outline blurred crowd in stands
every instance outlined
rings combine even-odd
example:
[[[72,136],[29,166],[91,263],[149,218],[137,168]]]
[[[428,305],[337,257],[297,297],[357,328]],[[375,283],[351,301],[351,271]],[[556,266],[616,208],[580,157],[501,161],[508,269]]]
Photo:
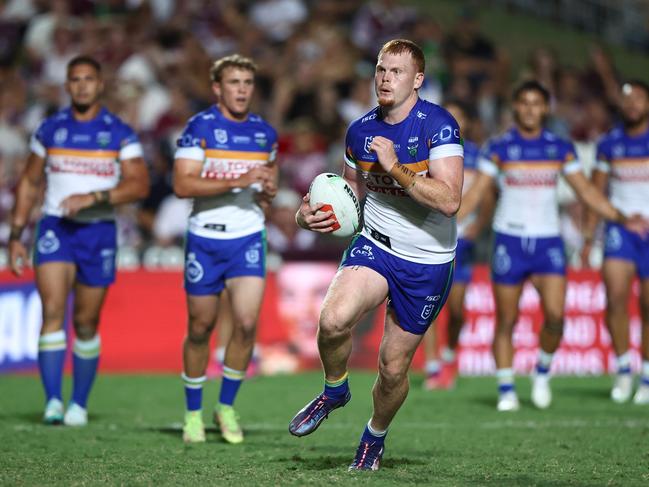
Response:
[[[67,60],[80,53],[93,55],[102,63],[107,87],[104,98],[107,106],[135,128],[143,142],[151,176],[152,192],[143,203],[119,209],[120,264],[182,265],[181,247],[190,202],[174,197],[170,182],[175,140],[189,117],[213,103],[208,73],[212,61],[234,51],[251,57],[260,65],[254,110],[267,119],[280,133],[281,190],[273,205],[268,228],[269,247],[285,259],[308,258],[338,258],[346,242],[319,237],[297,228],[292,217],[313,176],[325,171],[340,172],[346,126],[374,106],[372,80],[376,54],[383,41],[402,36],[415,40],[426,51],[427,75],[421,97],[440,104],[447,96],[468,105],[473,122],[465,137],[479,143],[506,127],[511,122],[508,104],[511,86],[523,78],[537,78],[551,91],[554,114],[549,122],[552,129],[578,143],[591,144],[614,123],[619,77],[609,55],[599,46],[593,46],[584,69],[559,64],[555,51],[541,46],[530,52],[528,65],[520,72],[512,72],[506,46],[496,45],[481,31],[480,20],[473,11],[459,8],[456,22],[441,26],[435,18],[406,3],[393,0],[104,0],[0,0],[0,223],[0,243],[6,244],[14,187],[28,157],[29,138],[41,119],[68,103],[63,87]],[[579,211],[567,196],[568,234],[572,231],[578,243]]]

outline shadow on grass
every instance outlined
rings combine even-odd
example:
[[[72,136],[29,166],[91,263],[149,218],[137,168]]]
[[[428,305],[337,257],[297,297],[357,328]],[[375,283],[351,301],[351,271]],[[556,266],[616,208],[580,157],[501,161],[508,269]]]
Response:
[[[283,457],[271,461],[276,463],[287,464],[287,470],[323,470],[347,468],[352,461],[354,452],[350,450],[349,455],[324,455],[316,457],[304,457],[298,454],[288,457]],[[390,458],[381,461],[381,469],[387,469],[399,467],[406,465],[425,465],[426,461],[403,457],[401,458]]]

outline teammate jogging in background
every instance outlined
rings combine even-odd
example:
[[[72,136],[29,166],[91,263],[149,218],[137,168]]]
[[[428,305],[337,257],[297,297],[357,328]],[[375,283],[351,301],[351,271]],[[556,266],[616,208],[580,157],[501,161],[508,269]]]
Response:
[[[632,233],[619,223],[607,222],[605,232],[604,262],[602,272],[607,294],[606,320],[617,358],[617,373],[611,395],[613,401],[621,403],[630,400],[633,388],[629,347],[629,323],[628,306],[634,275],[640,278],[640,306],[642,325],[641,355],[643,360],[640,382],[633,400],[637,404],[649,404],[649,235],[640,235]],[[594,184],[603,191],[608,191],[612,202],[627,215],[637,213],[649,220],[649,85],[640,81],[632,81],[622,85],[621,106],[624,125],[614,129],[601,140],[597,148],[597,164],[592,176]],[[587,262],[598,218],[590,213],[585,231],[585,245],[582,254]]]
[[[349,245],[340,268],[328,290],[321,312],[318,331],[318,345],[325,376],[324,391],[297,413],[289,425],[289,431],[298,437],[314,432],[332,410],[344,406],[351,398],[347,368],[352,346],[352,329],[363,315],[388,300],[384,332],[379,352],[379,373],[373,389],[373,415],[365,427],[351,469],[377,470],[383,453],[385,438],[391,421],[405,399],[408,391],[408,370],[414,353],[424,334],[446,300],[452,281],[456,241],[455,215],[461,200],[463,151],[457,122],[441,107],[419,99],[418,92],[424,78],[424,57],[420,48],[409,40],[392,40],[384,45],[379,53],[375,71],[375,88],[379,106],[351,124],[347,132],[344,177],[360,194],[366,192],[363,230]],[[295,218],[301,227],[324,233],[332,231],[334,220],[330,211],[315,214],[323,202],[310,202],[307,194]]]
[[[537,408],[546,408],[551,404],[552,396],[549,383],[552,358],[560,343],[563,331],[566,284],[566,262],[563,244],[560,235],[557,190],[558,177],[561,173],[582,202],[606,219],[640,232],[648,228],[647,222],[638,216],[630,218],[615,207],[587,180],[576,157],[572,143],[559,138],[544,128],[544,121],[549,112],[549,92],[537,81],[527,81],[516,88],[513,95],[513,107],[515,126],[501,136],[490,141],[483,150],[479,164],[480,175],[468,192],[463,202],[463,211],[473,211],[483,194],[499,182],[500,195],[497,203],[493,226],[495,237],[492,260],[492,278],[496,309],[496,326],[493,348],[497,371],[499,393],[497,407],[498,411],[512,411],[520,409],[514,383],[512,334],[519,315],[519,302],[524,282],[529,278],[540,296],[544,319],[540,335],[540,351],[533,376],[532,401]]]
[[[425,380],[423,385],[426,390],[447,389],[454,387],[458,369],[457,362],[457,350],[460,332],[464,322],[464,302],[467,286],[471,282],[472,272],[474,241],[478,236],[481,230],[490,220],[493,214],[494,194],[490,192],[485,195],[479,210],[467,215],[462,215],[462,206],[457,217],[458,239],[454,280],[448,299],[448,312],[447,341],[440,354],[437,336],[437,323],[432,323],[424,337],[425,367]],[[477,174],[479,147],[464,138],[464,178],[463,193],[469,188]],[[459,101],[448,101],[443,105],[458,122],[462,134],[468,133],[470,121],[468,108]]]
[[[206,441],[202,413],[202,389],[209,358],[209,339],[214,328],[223,289],[227,288],[230,297],[233,322],[232,331],[225,353],[219,401],[214,410],[214,419],[227,443],[243,442],[243,434],[233,404],[252,355],[265,282],[265,245],[264,214],[260,205],[267,204],[277,190],[277,168],[275,164],[277,135],[274,129],[258,116],[249,112],[254,90],[256,65],[249,59],[236,54],[216,60],[210,71],[213,91],[217,100],[215,105],[191,118],[178,141],[174,167],[174,191],[178,197],[194,199],[186,241],[185,262],[185,289],[187,294],[188,330],[183,349],[184,371],[182,375],[185,387],[186,409],[183,438],[188,443]]]
[[[40,195],[42,185],[45,181],[45,197],[35,242],[34,257],[36,285],[42,302],[43,322],[38,345],[39,370],[46,394],[45,423],[84,426],[87,422],[87,400],[96,374],[100,350],[100,338],[97,332],[101,310],[108,287],[115,280],[116,236],[114,205],[132,202],[146,197],[149,188],[147,168],[142,158],[142,148],[133,130],[101,105],[99,99],[104,89],[99,62],[90,57],[80,56],[68,62],[66,89],[71,98],[71,106],[44,120],[31,139],[31,152],[26,169],[19,183],[11,223],[9,250],[12,271],[19,276],[27,259],[26,249],[20,239],[32,208]],[[64,416],[61,386],[66,347],[66,333],[63,327],[67,298],[74,291],[73,324],[76,336],[73,347],[73,388],[72,397]]]

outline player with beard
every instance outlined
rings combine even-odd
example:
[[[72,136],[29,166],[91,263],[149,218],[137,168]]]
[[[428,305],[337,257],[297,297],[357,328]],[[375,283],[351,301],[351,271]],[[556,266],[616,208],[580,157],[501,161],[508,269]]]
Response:
[[[557,191],[558,178],[561,173],[582,202],[602,217],[641,234],[649,228],[648,222],[638,216],[628,216],[610,203],[602,193],[588,181],[582,171],[572,143],[559,138],[543,127],[549,111],[549,92],[537,81],[527,81],[516,87],[513,97],[514,126],[503,135],[489,141],[483,150],[479,164],[480,175],[468,192],[463,202],[463,211],[473,211],[486,191],[492,190],[495,183],[499,183],[499,193],[493,225],[495,237],[492,261],[492,278],[496,308],[496,326],[493,349],[497,369],[498,389],[497,411],[514,411],[519,409],[519,402],[514,383],[512,334],[519,315],[519,302],[524,282],[529,278],[540,296],[544,319],[539,339],[540,350],[533,376],[532,401],[535,406],[542,409],[549,407],[552,399],[549,373],[554,353],[559,346],[563,332],[566,283],[566,263],[563,243],[560,236]]]
[[[341,266],[327,292],[320,315],[317,340],[325,377],[323,392],[296,414],[289,426],[290,434],[304,436],[314,432],[330,412],[345,405],[351,398],[347,368],[352,346],[352,330],[364,314],[387,301],[385,326],[379,352],[379,371],[373,390],[373,414],[364,429],[350,470],[378,470],[384,450],[384,442],[390,423],[408,394],[408,371],[414,353],[427,329],[445,302],[452,282],[456,242],[456,224],[454,216],[460,205],[463,177],[462,166],[463,154],[458,125],[446,110],[419,98],[418,91],[424,79],[424,56],[420,48],[411,41],[400,39],[387,42],[379,52],[375,72],[375,89],[379,106],[351,124],[347,132],[344,177],[360,195],[365,194],[363,231],[353,239],[344,255]],[[334,221],[331,211],[319,212],[323,202],[311,202],[307,194],[295,217],[299,226],[321,233],[331,232]]]
[[[31,151],[25,172],[19,182],[11,222],[9,252],[12,271],[19,276],[28,254],[20,238],[33,206],[39,197],[43,181],[46,187],[41,219],[38,226],[34,254],[36,284],[42,303],[43,321],[38,346],[39,369],[46,396],[44,423],[83,426],[88,420],[86,405],[96,372],[100,353],[100,338],[97,332],[101,310],[108,287],[115,280],[116,234],[114,206],[145,198],[149,189],[147,169],[142,157],[142,148],[134,131],[100,104],[100,99],[104,86],[99,63],[91,57],[79,56],[68,62],[66,89],[71,98],[71,106],[44,120],[31,139]],[[72,290],[74,294],[73,323],[76,336],[73,347],[73,388],[72,397],[64,416],[61,386],[66,344],[64,321],[67,299]]]
[[[642,366],[640,381],[633,400],[636,404],[649,405],[649,236],[633,234],[617,222],[608,221],[605,230],[604,262],[602,272],[607,295],[606,320],[617,358],[616,365],[617,373],[611,393],[612,400],[619,403],[627,402],[632,395],[633,383],[629,345],[629,323],[628,304],[634,277],[638,276],[640,283],[640,306],[642,325],[642,340],[641,344]],[[641,81],[629,81],[621,87],[621,106],[623,125],[616,127],[601,140],[597,147],[597,163],[592,176],[593,183],[603,191],[607,191],[612,202],[626,214],[638,213],[649,220],[649,85]],[[582,254],[585,258],[589,255],[598,219],[597,215],[590,213],[584,233],[585,245]]]

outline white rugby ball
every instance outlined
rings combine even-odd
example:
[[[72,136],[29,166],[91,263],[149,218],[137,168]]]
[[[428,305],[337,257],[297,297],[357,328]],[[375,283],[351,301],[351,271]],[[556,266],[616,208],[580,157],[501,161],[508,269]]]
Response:
[[[314,178],[309,188],[310,198],[310,204],[313,206],[319,203],[323,203],[328,206],[322,207],[324,211],[333,211],[335,220],[333,235],[340,237],[348,237],[357,232],[361,218],[361,213],[359,200],[350,185],[339,175],[332,173],[322,173]]]

